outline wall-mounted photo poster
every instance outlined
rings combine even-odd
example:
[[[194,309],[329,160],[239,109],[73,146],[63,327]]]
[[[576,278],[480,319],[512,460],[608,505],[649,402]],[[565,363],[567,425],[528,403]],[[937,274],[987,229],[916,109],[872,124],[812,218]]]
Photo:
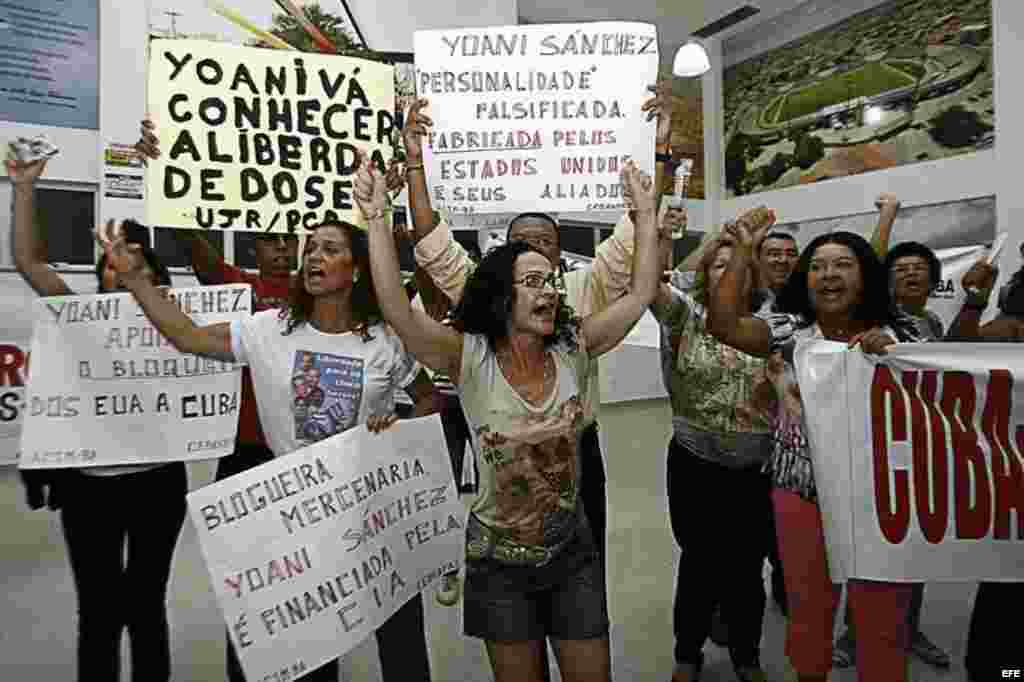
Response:
[[[879,4],[862,0],[825,0],[803,5],[724,43],[724,180],[727,198],[778,189],[908,164],[946,158],[994,146],[993,38],[991,0],[893,0]]]

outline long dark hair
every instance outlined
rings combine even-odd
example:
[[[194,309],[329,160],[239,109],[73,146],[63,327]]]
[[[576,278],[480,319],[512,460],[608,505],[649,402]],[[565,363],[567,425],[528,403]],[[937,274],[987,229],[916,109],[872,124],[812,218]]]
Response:
[[[326,227],[336,227],[346,234],[356,270],[359,276],[353,285],[351,295],[352,316],[356,324],[355,330],[363,335],[364,340],[370,340],[369,327],[384,320],[376,296],[370,266],[368,241],[367,234],[350,223],[339,221],[327,221],[313,228],[314,231]],[[280,310],[279,317],[287,322],[284,334],[288,335],[310,320],[314,306],[314,297],[306,290],[304,277],[305,257],[304,254],[297,275],[292,278],[290,288],[288,305]]]
[[[468,279],[460,302],[455,309],[452,316],[453,327],[463,333],[484,334],[493,352],[497,350],[496,343],[508,335],[508,320],[516,294],[514,282],[514,266],[518,257],[524,253],[530,252],[545,255],[527,243],[518,241],[506,243],[491,249]],[[579,327],[579,320],[565,301],[565,294],[558,294],[554,332],[544,338],[545,348],[562,341],[572,350],[578,349],[576,338]]]
[[[819,247],[828,244],[835,244],[847,247],[853,252],[860,265],[863,289],[861,301],[855,305],[852,317],[872,327],[890,325],[901,335],[906,322],[896,311],[890,297],[887,275],[883,265],[869,243],[859,235],[845,231],[837,231],[818,236],[804,249],[793,272],[780,292],[777,302],[777,308],[780,312],[801,315],[809,326],[816,321],[816,314],[811,304],[808,288],[808,273],[811,259]]]

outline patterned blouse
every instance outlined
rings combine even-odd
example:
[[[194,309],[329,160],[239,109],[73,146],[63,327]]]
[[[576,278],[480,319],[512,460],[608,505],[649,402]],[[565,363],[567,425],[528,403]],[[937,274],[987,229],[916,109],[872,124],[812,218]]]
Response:
[[[773,427],[771,453],[764,469],[770,476],[774,487],[793,492],[809,502],[817,503],[817,493],[808,438],[805,429],[803,406],[794,366],[794,354],[797,344],[804,339],[825,338],[817,324],[809,324],[802,316],[763,310],[756,315],[770,326],[772,341],[772,355],[766,363],[767,374],[780,398]],[[883,331],[902,343],[920,340],[914,320],[902,314],[891,327],[883,327]]]
[[[652,305],[652,312],[659,322],[661,364],[664,383],[672,404],[674,437],[678,443],[702,458],[733,469],[747,468],[763,464],[769,452],[771,417],[774,412],[774,389],[765,376],[765,361],[742,353],[720,342],[705,330],[706,308],[682,290],[686,285],[683,273],[673,271],[670,289],[672,301],[666,306]]]

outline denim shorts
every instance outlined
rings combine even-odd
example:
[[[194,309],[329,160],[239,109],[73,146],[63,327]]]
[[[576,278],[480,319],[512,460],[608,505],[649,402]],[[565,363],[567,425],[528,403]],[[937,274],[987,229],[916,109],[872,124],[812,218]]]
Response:
[[[600,638],[609,635],[609,625],[604,566],[589,535],[588,529],[571,541],[549,564],[542,567],[510,566],[491,559],[467,560],[464,602],[464,635],[491,641],[517,641],[542,640],[548,637],[561,640],[579,640]]]

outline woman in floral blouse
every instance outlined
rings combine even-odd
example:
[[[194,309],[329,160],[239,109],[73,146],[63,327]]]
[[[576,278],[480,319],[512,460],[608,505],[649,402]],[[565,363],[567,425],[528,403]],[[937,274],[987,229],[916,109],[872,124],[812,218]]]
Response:
[[[734,253],[730,240],[718,238],[706,248],[698,269],[696,286],[691,289],[680,271],[672,271],[670,283],[662,286],[652,310],[660,325],[662,374],[673,410],[673,433],[667,451],[667,486],[672,530],[683,553],[679,561],[674,609],[675,659],[673,682],[687,682],[698,679],[703,658],[701,650],[711,628],[712,612],[720,602],[729,628],[729,647],[734,669],[742,682],[764,680],[758,659],[765,603],[762,568],[772,538],[769,479],[760,471],[770,451],[770,419],[773,389],[765,377],[764,360],[740,352],[718,341],[707,329],[707,303]],[[760,225],[771,225],[775,216],[762,207],[744,216]],[[730,500],[727,514],[710,513],[726,494]],[[744,293],[748,311],[755,309],[748,290]]]
[[[793,356],[797,341],[817,337],[861,346],[865,352],[880,353],[891,343],[916,340],[913,324],[893,311],[884,268],[866,240],[850,232],[834,232],[817,237],[806,247],[795,270],[777,299],[776,312],[742,315],[740,306],[759,226],[741,218],[730,230],[735,242],[733,257],[711,300],[711,330],[721,341],[754,356],[771,357],[768,372],[781,397],[768,466],[773,488],[772,499],[790,609],[786,650],[800,682],[825,682],[831,665],[833,620],[840,592],[829,576],[824,535],[800,394],[795,379]],[[911,585],[851,579],[847,585],[853,618],[860,635],[857,642],[858,680],[865,681],[907,682],[907,611],[911,593]]]

